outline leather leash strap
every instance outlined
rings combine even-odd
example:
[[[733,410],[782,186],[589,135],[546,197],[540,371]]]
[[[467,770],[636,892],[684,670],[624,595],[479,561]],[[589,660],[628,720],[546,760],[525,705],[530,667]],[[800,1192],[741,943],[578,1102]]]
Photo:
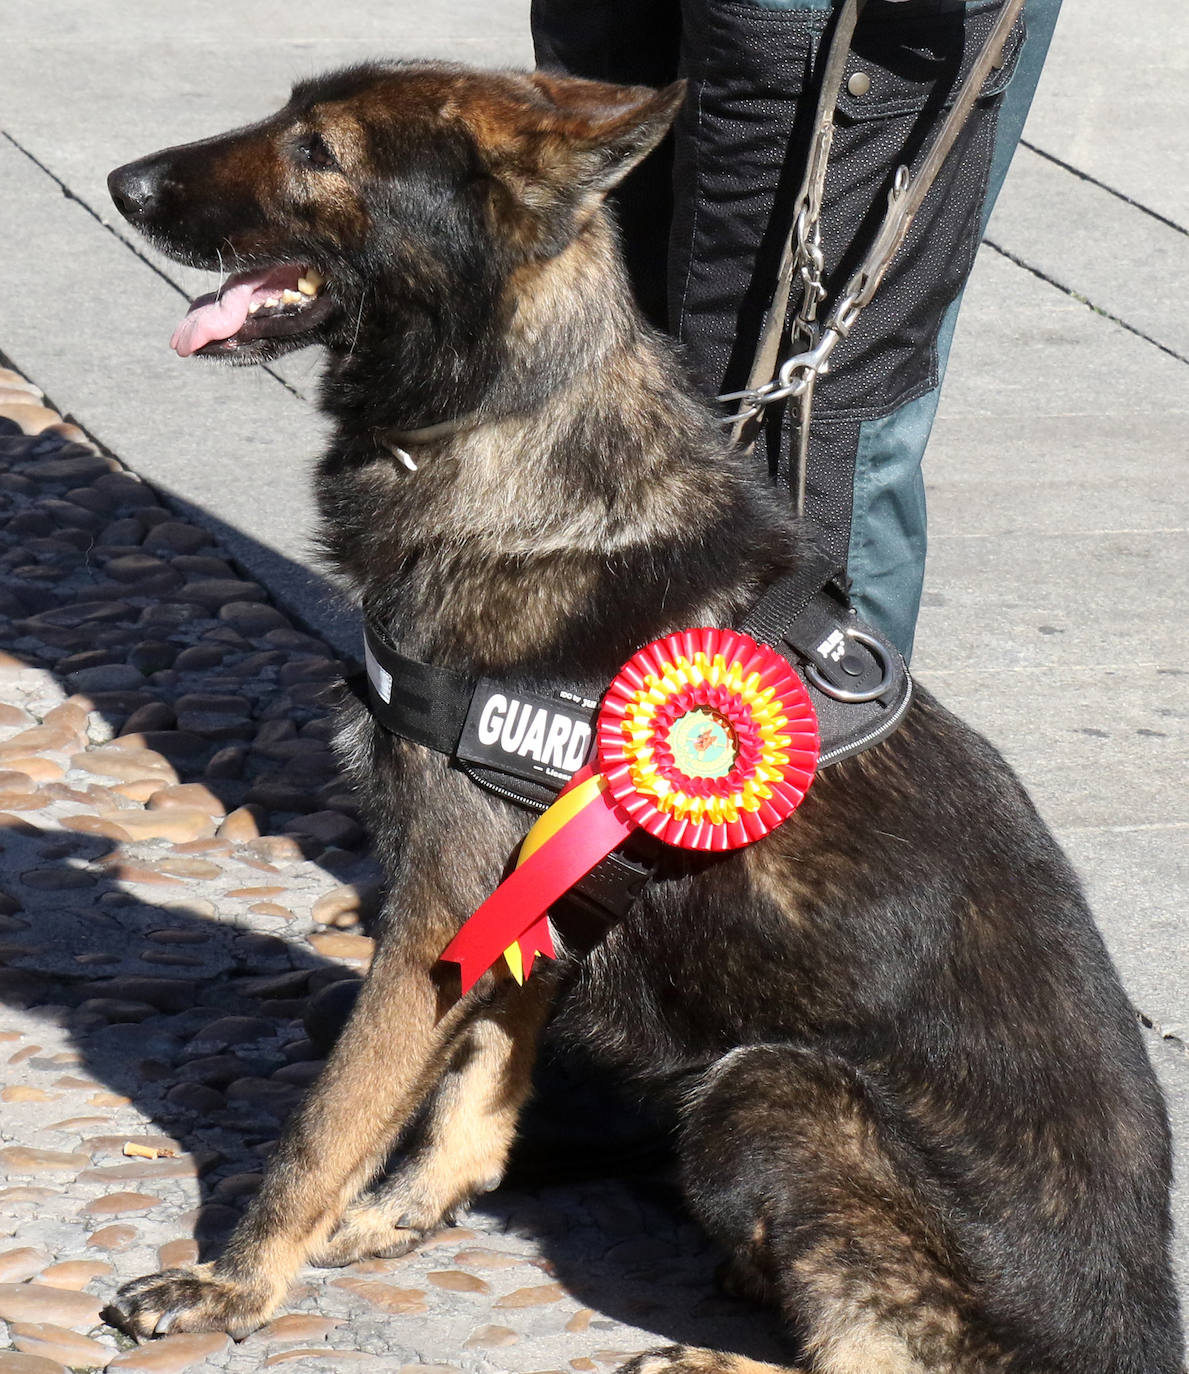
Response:
[[[839,17],[823,78],[809,160],[782,257],[776,291],[767,313],[746,389],[718,399],[740,401],[740,410],[733,423],[733,441],[745,448],[754,443],[769,403],[802,395],[827,367],[831,349],[851,332],[863,308],[870,302],[900,247],[991,72],[1002,65],[1008,38],[1025,0],[1008,0],[961,86],[948,115],[914,177],[907,166],[897,168],[883,221],[868,251],[831,312],[820,341],[811,351],[791,357],[777,369],[775,363],[787,318],[794,272],[803,260],[806,229],[816,230],[834,127],[834,116],[856,23],[865,0],[846,0]],[[800,472],[798,484],[803,491],[804,473]],[[801,438],[802,460],[807,434]]]
[[[829,159],[835,126],[834,119],[855,29],[866,0],[845,0],[837,21],[819,91],[813,135],[806,167],[794,206],[793,219],[783,247],[774,294],[767,310],[746,388],[751,393],[775,376],[796,271],[803,261],[805,237],[819,225]],[[731,438],[739,447],[752,445],[764,416],[762,407],[750,412],[742,406]]]

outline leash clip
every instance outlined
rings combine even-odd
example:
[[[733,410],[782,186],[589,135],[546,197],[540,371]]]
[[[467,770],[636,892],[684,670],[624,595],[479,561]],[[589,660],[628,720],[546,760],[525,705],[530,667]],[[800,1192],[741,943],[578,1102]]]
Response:
[[[761,386],[721,395],[716,398],[720,402],[740,401],[747,403],[747,409],[725,419],[726,423],[735,424],[742,418],[748,418],[761,414],[768,405],[800,396],[822,374],[828,371],[828,359],[840,340],[845,337],[857,316],[856,310],[841,322],[833,316],[813,347],[789,358],[781,366],[776,377]],[[851,302],[849,296],[843,304],[849,306]]]

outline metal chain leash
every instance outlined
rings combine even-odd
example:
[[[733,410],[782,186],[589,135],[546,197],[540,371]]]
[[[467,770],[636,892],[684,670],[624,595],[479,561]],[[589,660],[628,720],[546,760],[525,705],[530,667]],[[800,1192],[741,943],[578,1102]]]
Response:
[[[776,289],[764,322],[748,384],[744,389],[718,396],[720,403],[739,402],[738,412],[726,418],[736,444],[746,449],[754,443],[770,405],[793,400],[798,401],[797,442],[793,474],[793,496],[797,516],[805,515],[808,451],[814,390],[818,378],[828,372],[831,353],[851,332],[905,240],[914,219],[991,71],[1003,65],[1006,42],[1025,0],[1008,0],[963,82],[946,119],[915,176],[905,164],[895,170],[883,220],[867,254],[819,329],[817,315],[826,295],[821,230],[822,203],[838,98],[855,27],[865,0],[846,0],[838,20],[820,90],[813,143],[781,262]],[[795,278],[803,284],[799,307],[788,332],[795,353],[775,366]]]

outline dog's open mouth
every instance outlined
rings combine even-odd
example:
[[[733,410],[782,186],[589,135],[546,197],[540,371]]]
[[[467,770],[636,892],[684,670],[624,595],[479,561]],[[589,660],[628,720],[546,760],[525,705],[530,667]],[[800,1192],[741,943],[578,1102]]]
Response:
[[[238,273],[228,278],[217,291],[197,298],[174,332],[169,345],[183,358],[198,353],[210,356],[225,356],[267,340],[293,340],[319,326],[334,309],[331,300],[323,294],[324,276],[315,268],[299,264],[287,264]]]

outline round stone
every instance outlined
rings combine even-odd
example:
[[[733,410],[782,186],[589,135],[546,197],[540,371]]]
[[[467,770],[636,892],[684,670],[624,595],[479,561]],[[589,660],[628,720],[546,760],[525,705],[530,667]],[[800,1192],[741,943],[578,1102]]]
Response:
[[[285,616],[273,607],[252,601],[239,601],[226,603],[219,609],[218,618],[246,637],[262,636],[273,630],[288,627],[288,622]]]
[[[225,604],[236,601],[251,602],[265,602],[268,598],[263,588],[256,583],[226,578],[208,578],[189,582],[177,595],[179,600],[192,601],[216,611]]]
[[[150,796],[147,805],[150,810],[157,810],[183,808],[196,808],[209,816],[221,819],[226,815],[226,807],[220,798],[203,785],[198,783],[184,783],[170,786],[162,789]]]
[[[0,1351],[0,1374],[68,1374],[65,1366],[58,1361],[35,1355],[14,1352]]]
[[[86,1247],[109,1251],[120,1251],[126,1249],[137,1239],[139,1234],[136,1228],[130,1225],[117,1223],[103,1227],[91,1234],[86,1243]]]
[[[309,838],[326,846],[334,846],[342,848],[354,848],[361,844],[366,837],[363,828],[349,817],[337,811],[326,810],[297,817],[285,825],[284,830],[289,833]]]
[[[562,1299],[565,1295],[565,1291],[560,1284],[552,1283],[517,1289],[496,1301],[492,1307],[499,1309],[514,1309],[549,1305]]]
[[[36,404],[30,397],[30,403],[26,404],[11,402],[0,405],[0,418],[11,420],[26,434],[39,434],[51,425],[60,422],[62,417],[56,412],[44,406]]]
[[[106,475],[97,479],[94,485],[108,495],[117,506],[140,509],[159,505],[156,495],[150,487],[128,472],[119,472]]]
[[[177,655],[175,647],[162,641],[146,640],[135,645],[128,655],[129,660],[138,670],[147,675],[173,666]],[[165,725],[150,725],[138,723],[130,726],[126,721],[124,729],[129,730],[160,728],[169,728],[173,723],[173,712],[165,707],[163,713],[167,718]],[[163,706],[159,702],[153,706]]]
[[[372,920],[378,915],[382,893],[378,886],[342,885],[332,889],[317,900],[312,909],[312,918],[316,923],[336,926],[351,925]]]
[[[119,824],[131,837],[133,841],[159,838],[182,842],[214,834],[215,828],[214,820],[206,811],[190,806],[178,806],[161,810],[145,811],[120,811]]]
[[[213,779],[240,779],[248,756],[248,747],[243,744],[231,744],[219,748],[212,756],[205,769],[206,777]]]
[[[61,1172],[75,1174],[90,1163],[90,1155],[15,1146],[0,1150],[0,1165],[8,1174],[40,1174],[50,1172]]]
[[[239,807],[229,813],[217,832],[223,840],[229,840],[234,844],[245,844],[250,840],[258,840],[263,829],[265,812],[259,807]]]
[[[91,703],[84,697],[72,697],[47,712],[43,718],[43,725],[65,729],[81,735],[85,732]]]
[[[160,1338],[118,1356],[106,1367],[113,1371],[122,1371],[126,1374],[179,1374],[193,1366],[205,1363],[225,1350],[230,1343],[230,1339],[224,1332],[215,1333],[185,1334]]]
[[[352,934],[327,932],[309,936],[309,943],[318,953],[328,958],[343,959],[369,963],[375,952],[375,941],[368,937]]]
[[[0,1090],[0,1102],[19,1104],[24,1103],[45,1103],[57,1100],[61,1094],[47,1092],[41,1088],[25,1084],[14,1084]]]
[[[145,749],[108,747],[95,749],[71,756],[71,766],[96,777],[109,778],[122,782],[131,782],[150,777],[157,777],[161,784],[173,784],[178,782],[177,775],[169,761],[159,754]]]
[[[382,1311],[394,1314],[417,1314],[427,1310],[424,1290],[400,1288],[378,1281],[352,1277],[346,1277],[331,1281],[332,1285],[362,1299],[372,1306]]]
[[[182,1083],[174,1086],[166,1094],[166,1100],[176,1107],[184,1110],[203,1115],[220,1110],[225,1105],[222,1094],[202,1084],[194,1083]]]
[[[0,745],[0,761],[5,761],[23,754],[64,751],[76,747],[83,739],[82,733],[53,726],[39,726],[16,734]]]
[[[34,1283],[0,1283],[0,1319],[10,1322],[50,1322],[68,1326],[94,1326],[98,1320],[100,1299],[91,1294],[76,1292]]]
[[[64,771],[61,765],[50,759],[36,756],[30,757],[19,756],[6,761],[9,768],[24,774],[29,778],[38,782],[51,782],[62,778]]]
[[[118,1215],[129,1213],[147,1211],[160,1204],[162,1200],[156,1196],[133,1192],[116,1192],[93,1200],[82,1209],[85,1214],[95,1216]]]
[[[427,1273],[426,1280],[437,1288],[452,1292],[481,1293],[491,1292],[490,1285],[479,1277],[460,1270],[449,1270]]]
[[[77,833],[86,834],[106,839],[118,844],[129,843],[132,837],[129,832],[113,820],[87,814],[64,816],[60,823],[64,828]]]
[[[464,1348],[473,1349],[492,1349],[506,1347],[519,1341],[519,1335],[511,1329],[500,1325],[489,1324],[476,1328],[464,1343]]]
[[[20,1247],[0,1254],[0,1283],[19,1283],[40,1273],[50,1259],[49,1255],[42,1251],[31,1247]]]
[[[288,1313],[265,1326],[256,1334],[256,1338],[268,1341],[298,1341],[321,1340],[337,1327],[342,1325],[342,1321],[301,1313]]]
[[[185,878],[209,879],[219,877],[224,870],[217,864],[203,859],[186,857],[173,857],[159,860],[155,867],[165,874]]]
[[[57,1361],[76,1369],[103,1369],[112,1358],[112,1349],[94,1340],[55,1323],[22,1323],[13,1323],[10,1329],[10,1336],[19,1351]]]
[[[74,1290],[79,1290],[92,1280],[112,1273],[112,1266],[106,1263],[97,1261],[67,1261],[49,1266],[39,1274],[39,1281],[46,1285]]]
[[[196,672],[219,666],[229,655],[229,649],[223,646],[204,644],[191,646],[181,651],[172,665],[180,672]]]
[[[178,520],[167,519],[154,525],[145,539],[144,544],[145,548],[159,550],[175,554],[192,554],[211,543],[211,536],[198,527]]]
[[[141,671],[132,665],[115,663],[93,667],[83,668],[67,674],[67,680],[72,688],[81,691],[102,691],[134,688],[143,685],[145,680]]]
[[[163,1269],[181,1267],[196,1263],[199,1256],[199,1247],[192,1238],[184,1237],[166,1243],[158,1248],[158,1261]]]

